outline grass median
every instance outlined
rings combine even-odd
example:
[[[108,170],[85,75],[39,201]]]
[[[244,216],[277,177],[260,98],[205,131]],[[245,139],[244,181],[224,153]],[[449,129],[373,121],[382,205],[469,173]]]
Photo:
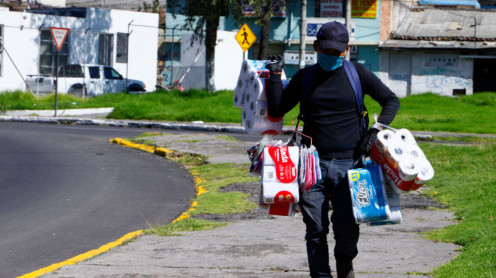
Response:
[[[114,107],[114,111],[107,116],[110,118],[121,119],[169,121],[193,121],[235,123],[241,123],[241,109],[233,106],[232,101],[233,91],[220,91],[212,93],[200,90],[191,90],[186,92],[174,91],[159,91],[151,93],[134,95],[125,93],[113,94],[107,94],[90,98],[81,98],[63,94],[59,95],[58,109],[109,107]],[[392,126],[395,127],[421,131],[439,131],[496,134],[496,126],[493,121],[496,114],[496,93],[479,93],[467,96],[448,97],[430,94],[415,95],[400,99],[401,108]],[[30,93],[14,92],[0,94],[0,111],[32,109],[54,109],[54,94],[37,97]],[[380,106],[367,95],[364,100],[372,120],[374,113],[380,114]],[[299,111],[297,106],[285,116],[285,124],[290,125],[294,124]]]
[[[424,192],[456,211],[458,224],[425,234],[430,239],[456,243],[460,245],[461,254],[451,262],[437,269],[431,274],[435,277],[496,277],[496,197],[496,140],[489,138],[464,137],[463,144],[454,144],[449,141],[461,141],[455,137],[434,138],[434,142],[420,144],[433,165],[436,172],[435,178],[424,187]],[[59,104],[60,109],[115,106],[114,112],[108,116],[112,118],[175,121],[194,121],[239,123],[241,109],[232,106],[232,91],[222,91],[214,93],[193,90],[183,93],[177,91],[161,92],[139,95],[117,94],[85,99],[63,96]],[[483,93],[469,96],[446,97],[430,94],[411,96],[400,99],[401,107],[392,127],[421,131],[439,131],[496,134],[496,126],[493,119],[496,114],[496,93]],[[249,176],[247,166],[228,165],[191,164],[190,158],[178,155],[177,161],[196,173],[203,183],[207,193],[198,196],[199,203],[190,214],[207,213],[231,213],[242,212],[253,209],[254,204],[249,202],[243,193],[221,193],[219,188],[233,182],[252,181],[257,179]],[[4,111],[18,109],[50,109],[52,99],[48,96],[44,99],[19,93],[0,94],[0,109]],[[154,232],[165,234],[176,234],[182,231],[210,228],[226,224],[195,219],[191,217],[167,226],[161,232],[157,226]],[[367,96],[365,102],[370,114],[379,113],[379,106]],[[298,106],[285,116],[285,123],[291,125],[298,113]]]

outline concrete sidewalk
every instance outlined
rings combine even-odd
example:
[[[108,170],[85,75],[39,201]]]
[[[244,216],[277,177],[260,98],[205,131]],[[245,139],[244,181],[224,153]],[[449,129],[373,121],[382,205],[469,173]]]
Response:
[[[106,253],[76,264],[63,267],[43,276],[56,278],[79,277],[245,277],[308,277],[308,271],[304,235],[305,229],[301,215],[290,217],[269,217],[253,212],[245,217],[222,218],[232,223],[227,226],[210,231],[188,232],[184,236],[162,237],[151,235],[141,236],[132,242],[115,248]],[[457,255],[456,245],[425,240],[419,233],[453,224],[453,213],[443,210],[426,209],[440,205],[416,193],[403,196],[402,202],[403,224],[399,225],[376,227],[361,226],[361,238],[359,244],[359,254],[355,260],[356,277],[384,278],[429,277],[428,273],[433,269],[447,263]],[[199,153],[208,156],[209,163],[249,163],[245,150],[255,143],[219,139],[216,135],[196,134],[165,134],[146,138],[170,149]],[[245,184],[257,195],[256,184]],[[331,232],[328,245],[334,246]],[[335,270],[333,261],[330,267]]]

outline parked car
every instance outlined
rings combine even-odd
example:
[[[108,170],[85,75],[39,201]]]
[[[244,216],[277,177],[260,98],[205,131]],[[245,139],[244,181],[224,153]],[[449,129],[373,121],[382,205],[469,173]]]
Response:
[[[123,76],[113,68],[109,66],[95,65],[90,65],[70,64],[59,67],[58,86],[58,93],[66,93],[81,96],[95,96],[107,93],[115,93],[127,91],[130,92],[145,92],[146,87],[142,81],[123,78]],[[26,82],[30,90],[34,93],[49,93],[55,91],[56,77],[47,75],[28,75]]]

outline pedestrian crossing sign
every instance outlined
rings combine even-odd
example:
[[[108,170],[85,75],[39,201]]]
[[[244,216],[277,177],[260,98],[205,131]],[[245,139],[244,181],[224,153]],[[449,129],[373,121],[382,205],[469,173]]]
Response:
[[[252,45],[257,39],[257,38],[246,23],[244,23],[241,27],[237,34],[235,35],[235,39],[237,40],[244,52],[249,49]]]

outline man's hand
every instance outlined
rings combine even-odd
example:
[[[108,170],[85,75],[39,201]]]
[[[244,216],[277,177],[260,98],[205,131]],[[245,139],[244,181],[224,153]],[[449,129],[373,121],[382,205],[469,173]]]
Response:
[[[272,56],[269,56],[267,62],[266,60],[266,65],[265,67],[272,73],[281,73],[283,69],[284,65],[284,60],[282,56],[280,55],[271,55]]]
[[[370,156],[370,152],[375,141],[376,140],[379,129],[373,128],[371,128],[367,130],[360,144],[360,148],[362,152],[362,154],[366,156]]]

